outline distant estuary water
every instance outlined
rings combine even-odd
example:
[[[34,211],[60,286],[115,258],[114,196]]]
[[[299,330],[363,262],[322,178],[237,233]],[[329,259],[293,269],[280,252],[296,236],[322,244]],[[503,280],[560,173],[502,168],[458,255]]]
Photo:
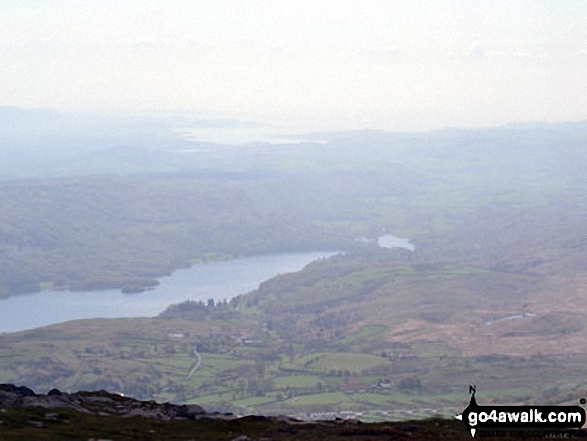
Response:
[[[229,300],[237,295],[249,292],[257,288],[261,282],[279,274],[297,271],[312,261],[336,254],[332,252],[307,252],[245,257],[232,260],[193,265],[192,267],[175,271],[171,276],[161,278],[159,286],[152,290],[134,294],[124,294],[119,290],[105,290],[81,292],[65,291],[48,291],[11,297],[0,301],[0,332],[15,332],[76,319],[129,317],[150,317],[158,315],[171,304],[182,302],[189,299],[206,301],[211,298],[217,301],[225,299]]]

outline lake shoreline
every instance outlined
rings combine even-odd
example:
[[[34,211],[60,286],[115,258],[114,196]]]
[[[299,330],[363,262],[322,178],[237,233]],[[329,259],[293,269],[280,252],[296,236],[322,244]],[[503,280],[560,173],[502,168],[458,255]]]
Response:
[[[71,320],[97,318],[154,317],[164,311],[169,305],[189,300],[227,300],[254,290],[262,282],[282,273],[298,271],[311,262],[337,254],[339,251],[315,251],[307,252],[271,254],[248,256],[194,264],[189,267],[175,270],[171,275],[160,277],[157,285],[139,292],[125,293],[121,289],[79,290],[46,290],[9,296],[0,299],[0,333],[18,332]]]

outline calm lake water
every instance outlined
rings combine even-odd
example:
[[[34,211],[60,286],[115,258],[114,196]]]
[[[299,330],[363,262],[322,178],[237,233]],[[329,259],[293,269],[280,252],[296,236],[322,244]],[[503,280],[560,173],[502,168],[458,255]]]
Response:
[[[13,297],[0,301],[0,332],[15,332],[75,319],[127,317],[149,317],[156,316],[171,304],[187,300],[230,299],[236,296],[256,289],[261,282],[282,273],[298,271],[311,261],[336,254],[331,252],[309,252],[247,257],[226,261],[195,265],[188,269],[177,270],[170,276],[159,279],[161,284],[152,290],[134,294],[124,294],[119,290],[105,290],[85,292],[59,291],[50,291]]]
[[[410,239],[406,238],[402,238],[391,235],[387,235],[381,236],[377,238],[377,242],[381,248],[403,248],[411,251],[415,251],[415,247],[410,241]]]

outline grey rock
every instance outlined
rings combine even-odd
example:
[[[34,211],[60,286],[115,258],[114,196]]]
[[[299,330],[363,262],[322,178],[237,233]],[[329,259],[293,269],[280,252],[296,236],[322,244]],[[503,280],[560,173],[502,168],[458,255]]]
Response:
[[[202,417],[214,417],[205,412],[202,407],[195,405],[177,405],[166,403],[160,404],[154,401],[140,401],[105,391],[89,392],[84,391],[70,394],[53,389],[46,395],[36,394],[30,389],[3,383],[0,387],[0,406],[45,408],[43,409],[70,409],[90,414],[101,415],[118,415],[124,417],[143,417],[166,421],[172,419],[196,419]],[[45,415],[58,415],[49,413]]]

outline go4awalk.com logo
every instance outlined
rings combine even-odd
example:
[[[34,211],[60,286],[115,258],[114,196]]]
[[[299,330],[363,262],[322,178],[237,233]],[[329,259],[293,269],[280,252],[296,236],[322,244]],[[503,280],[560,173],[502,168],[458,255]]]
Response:
[[[455,418],[462,421],[470,430],[473,438],[478,429],[531,429],[550,430],[573,429],[580,428],[585,424],[586,418],[585,410],[579,406],[478,406],[475,397],[476,390],[475,386],[469,386],[471,396],[470,403],[462,413],[455,416]]]

